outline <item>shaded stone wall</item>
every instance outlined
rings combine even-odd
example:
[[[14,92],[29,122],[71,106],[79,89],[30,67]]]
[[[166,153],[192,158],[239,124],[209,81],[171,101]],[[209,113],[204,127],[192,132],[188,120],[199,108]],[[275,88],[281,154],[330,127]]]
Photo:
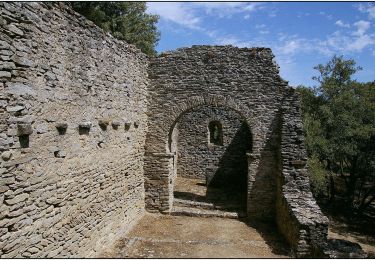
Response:
[[[251,152],[251,143],[252,143],[250,130],[245,122],[241,120],[241,115],[234,111],[225,107],[202,106],[183,115],[179,121],[178,126],[179,131],[178,146],[178,158],[177,171],[178,175],[183,177],[205,179],[208,172],[212,173],[212,177],[215,182],[225,182],[226,184],[235,183],[246,185],[247,177],[247,161],[246,152]],[[209,123],[213,121],[220,122],[222,129],[222,145],[217,145],[210,143]]]
[[[147,128],[146,104],[147,80],[147,58],[134,47],[111,37],[85,19],[59,3],[3,3],[0,6],[0,146],[1,153],[0,214],[0,256],[8,258],[17,257],[61,257],[94,256],[106,243],[110,243],[129,228],[144,213],[143,159],[145,135]]]
[[[297,257],[322,257],[322,250],[326,245],[327,241],[328,223],[328,218],[324,216],[312,195],[310,188],[308,173],[306,165],[307,159],[307,155],[304,143],[303,128],[299,94],[293,89],[289,89],[286,93],[282,109],[281,140],[281,161],[282,173],[278,180],[278,186],[277,207],[277,222],[279,229],[288,241]]]
[[[146,208],[150,211],[169,211],[172,205],[169,195],[173,187],[169,178],[172,168],[168,168],[175,156],[169,149],[169,136],[175,125],[183,115],[201,106],[221,106],[238,112],[249,126],[252,134],[253,142],[252,154],[261,158],[266,158],[261,165],[259,160],[254,160],[248,168],[250,177],[248,186],[257,190],[248,190],[248,215],[254,218],[274,218],[276,188],[274,167],[269,167],[266,163],[273,163],[273,147],[268,143],[273,139],[275,122],[279,116],[278,112],[281,107],[281,102],[287,83],[279,77],[277,65],[273,61],[273,54],[269,48],[238,48],[230,46],[195,46],[191,48],[184,48],[171,52],[164,53],[150,60],[149,73],[150,82],[149,93],[149,128],[146,141],[145,176]]]

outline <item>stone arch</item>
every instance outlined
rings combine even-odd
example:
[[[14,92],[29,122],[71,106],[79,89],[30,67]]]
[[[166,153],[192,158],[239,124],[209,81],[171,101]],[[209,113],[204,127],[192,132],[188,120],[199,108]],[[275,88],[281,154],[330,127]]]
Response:
[[[175,109],[171,111],[170,115],[165,119],[164,124],[167,128],[167,134],[168,132],[166,143],[166,152],[169,153],[170,151],[170,142],[174,127],[183,115],[199,107],[204,106],[224,107],[232,110],[239,114],[241,118],[247,125],[252,134],[254,130],[254,126],[250,120],[250,108],[244,105],[230,97],[216,96],[211,95],[206,97],[204,96],[195,96],[188,99],[187,101],[179,103],[179,104]]]
[[[175,166],[176,162],[176,155],[171,152],[171,147],[173,130],[182,116],[191,111],[202,106],[223,107],[236,112],[249,129],[252,137],[249,141],[252,145],[252,150],[254,150],[256,144],[254,141],[254,126],[249,119],[251,116],[251,111],[249,107],[234,99],[229,97],[215,95],[201,96],[194,96],[184,100],[168,111],[163,112],[162,119],[158,124],[159,128],[154,130],[158,132],[159,137],[156,141],[160,144],[164,142],[165,151],[146,151],[145,158],[145,176],[146,208],[150,211],[157,211],[168,212],[172,209],[173,199],[174,176],[176,176]]]

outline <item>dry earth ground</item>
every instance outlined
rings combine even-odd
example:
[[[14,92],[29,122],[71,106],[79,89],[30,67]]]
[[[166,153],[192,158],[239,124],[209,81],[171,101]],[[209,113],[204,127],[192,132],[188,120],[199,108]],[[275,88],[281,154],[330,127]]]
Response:
[[[211,218],[176,216],[156,214],[146,214],[130,233],[121,239],[109,250],[102,253],[100,257],[121,258],[288,258],[288,248],[276,233],[274,227],[264,226],[258,226],[256,229],[241,221],[236,219]]]

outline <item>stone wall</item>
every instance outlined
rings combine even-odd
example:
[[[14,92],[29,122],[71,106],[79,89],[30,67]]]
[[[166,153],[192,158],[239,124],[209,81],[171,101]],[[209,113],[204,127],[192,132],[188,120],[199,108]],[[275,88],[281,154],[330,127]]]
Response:
[[[0,147],[1,154],[0,213],[0,256],[8,258],[17,257],[79,257],[95,256],[102,246],[118,238],[119,234],[128,230],[144,212],[144,193],[143,162],[145,135],[147,128],[146,103],[147,89],[147,58],[134,47],[115,39],[60,3],[2,2],[0,8]]]
[[[224,107],[220,107],[202,106],[187,113],[182,116],[179,121],[178,126],[179,133],[177,149],[178,149],[177,172],[179,176],[191,178],[206,179],[207,170],[208,168],[213,172],[214,176],[207,176],[214,179],[217,183],[221,180],[227,184],[232,183],[239,183],[246,186],[247,176],[247,160],[246,153],[251,151],[251,133],[246,123],[242,121],[241,115],[234,111]],[[222,145],[216,145],[210,142],[209,126],[210,122],[218,122],[222,125],[221,130],[222,135]]]
[[[150,211],[170,211],[172,204],[170,196],[173,186],[169,177],[176,170],[170,167],[176,156],[169,147],[171,133],[177,123],[186,114],[193,110],[203,106],[220,107],[235,111],[250,128],[252,136],[252,155],[258,159],[253,160],[248,169],[248,214],[253,218],[273,218],[275,209],[276,186],[275,159],[274,153],[275,124],[278,120],[282,100],[287,83],[279,77],[278,68],[274,62],[271,50],[267,48],[238,48],[231,46],[194,46],[190,48],[184,48],[171,52],[164,53],[150,60],[149,73],[150,82],[149,93],[149,129],[146,140],[145,175],[146,208]]]
[[[291,88],[286,92],[282,110],[281,139],[281,161],[282,173],[278,181],[277,212],[277,221],[279,229],[291,246],[296,257],[322,257],[322,250],[326,245],[327,241],[328,223],[328,218],[324,216],[312,195],[310,188],[308,173],[306,165],[307,159],[307,155],[304,143],[303,128],[299,95]]]

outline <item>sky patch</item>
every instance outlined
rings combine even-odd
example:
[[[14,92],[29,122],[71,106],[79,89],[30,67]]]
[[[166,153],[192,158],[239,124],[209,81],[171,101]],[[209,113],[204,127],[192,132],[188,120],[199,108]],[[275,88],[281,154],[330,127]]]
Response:
[[[316,84],[311,78],[318,73],[312,68],[318,64],[324,64],[334,55],[342,55],[346,58],[353,58],[364,69],[356,75],[358,81],[375,81],[375,31],[374,27],[375,15],[375,4],[368,2],[356,3],[352,2],[196,2],[147,2],[147,12],[160,15],[158,27],[161,32],[161,38],[156,51],[161,52],[194,45],[231,45],[239,47],[270,47],[275,55],[275,60],[279,64],[281,76],[293,86],[301,85],[312,86]]]

